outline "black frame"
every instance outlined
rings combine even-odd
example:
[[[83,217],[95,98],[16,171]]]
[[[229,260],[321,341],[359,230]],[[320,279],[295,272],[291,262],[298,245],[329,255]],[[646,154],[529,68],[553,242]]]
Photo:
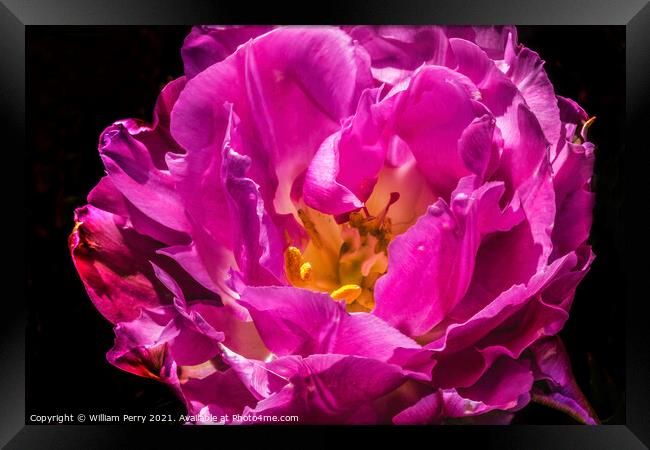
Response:
[[[439,1],[413,0],[406,2],[324,2],[321,9],[299,6],[282,9],[278,5],[252,6],[236,2],[198,1],[190,7],[184,0],[156,1],[90,1],[78,0],[38,1],[4,0],[0,7],[0,53],[2,57],[0,91],[4,122],[15,144],[5,147],[5,157],[16,158],[5,163],[7,169],[23,162],[20,150],[25,146],[25,26],[34,25],[128,24],[179,25],[198,23],[359,23],[537,24],[597,24],[626,25],[626,80],[627,138],[624,161],[624,206],[625,240],[624,269],[627,275],[626,296],[627,332],[626,363],[626,425],[595,426],[431,427],[354,428],[353,433],[383,438],[389,435],[406,440],[413,431],[430,442],[477,443],[504,448],[555,448],[626,449],[647,448],[650,444],[650,413],[646,402],[650,399],[650,334],[646,315],[641,309],[647,303],[645,261],[648,227],[642,219],[632,215],[646,206],[643,169],[650,166],[638,162],[646,150],[642,143],[643,132],[648,128],[650,89],[650,6],[647,0],[574,0]],[[57,425],[45,426],[25,425],[24,377],[26,316],[23,298],[5,296],[2,314],[0,358],[3,375],[0,385],[0,444],[9,443],[8,448],[99,448],[131,447],[134,437],[148,435],[146,448],[157,447],[155,441],[164,442],[172,433],[188,440],[200,437],[215,439],[215,434],[184,427],[106,425],[102,426]],[[7,185],[5,199],[21,204],[7,206],[12,230],[6,242],[12,272],[7,279],[24,279],[24,238],[21,225],[23,193],[15,190],[16,181],[23,187],[29,180],[20,178],[24,172],[5,170],[15,177]],[[313,427],[275,428],[257,427],[255,431],[267,437],[280,431],[285,443],[289,440],[310,443],[332,439],[332,428]],[[247,440],[252,433],[250,427],[219,428],[218,435]]]

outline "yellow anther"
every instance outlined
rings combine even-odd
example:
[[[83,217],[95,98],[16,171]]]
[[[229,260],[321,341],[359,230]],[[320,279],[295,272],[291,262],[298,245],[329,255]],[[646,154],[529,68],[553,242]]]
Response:
[[[362,288],[355,284],[346,284],[331,292],[330,295],[333,299],[338,300],[345,300],[346,303],[349,304],[353,302],[360,296],[362,292]]]
[[[286,249],[284,254],[285,262],[285,271],[290,282],[295,285],[303,280],[301,272],[302,267],[303,263],[302,260],[303,258],[300,250],[295,247],[291,246]]]
[[[596,120],[596,116],[593,116],[583,123],[578,139],[580,144],[587,140],[588,131],[590,127],[594,122]]]
[[[310,263],[308,262],[304,262],[300,267],[300,276],[301,280],[306,281],[308,281],[311,277],[312,271],[312,267]]]
[[[586,133],[589,128],[594,122],[596,120],[596,116],[593,116],[586,121],[585,121],[582,128],[583,128],[583,132]]]

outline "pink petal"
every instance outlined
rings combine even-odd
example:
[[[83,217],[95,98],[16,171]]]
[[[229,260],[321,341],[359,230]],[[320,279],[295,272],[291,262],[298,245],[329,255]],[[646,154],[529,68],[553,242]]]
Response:
[[[375,287],[376,306],[373,313],[409,335],[414,336],[423,335],[442,320],[464,295],[472,278],[476,254],[483,235],[502,227],[512,226],[504,222],[498,203],[504,191],[502,184],[488,183],[474,190],[472,185],[478,180],[474,177],[468,177],[459,183],[459,187],[454,193],[451,208],[442,200],[438,200],[416,223],[403,234],[395,238],[389,246],[388,273],[379,279]]]
[[[474,119],[488,113],[484,106],[474,100],[473,95],[478,91],[469,79],[444,67],[434,66],[425,66],[416,73],[411,80],[408,89],[400,93],[395,113],[395,125],[397,134],[407,143],[416,159],[419,167],[438,195],[447,198],[460,178],[470,173],[459,154],[458,141],[463,132]]]
[[[180,79],[169,84],[161,93],[156,108],[152,127],[143,126],[133,121],[118,122],[104,131],[100,138],[99,151],[113,186],[136,208],[149,218],[168,228],[178,231],[189,231],[189,226],[181,200],[175,191],[173,179],[164,165],[164,152],[180,150],[169,135],[168,124],[168,110],[184,84],[184,80]]]
[[[268,365],[272,370],[280,372],[290,380],[290,384],[266,399],[259,402],[255,408],[246,410],[245,415],[299,415],[301,423],[336,424],[358,422],[360,411],[370,402],[394,390],[405,381],[398,366],[383,363],[374,359],[355,356],[329,355],[313,355],[303,358],[293,356],[279,359]]]
[[[326,214],[339,215],[360,208],[371,194],[379,173],[383,166],[387,148],[380,139],[384,120],[379,113],[377,104],[379,89],[364,90],[356,113],[348,124],[344,125],[343,129],[325,140],[312,160],[307,171],[303,191],[306,204]]]
[[[228,119],[223,103],[230,102],[246,128],[241,132],[249,137],[247,148],[238,151],[252,158],[251,176],[260,184],[268,208],[275,204],[276,212],[285,214],[290,203],[289,194],[293,183],[306,168],[311,158],[325,138],[339,128],[339,121],[353,113],[362,90],[372,84],[366,53],[353,45],[350,38],[339,30],[323,27],[278,29],[260,36],[238,49],[233,55],[211,66],[189,81],[172,113],[172,133],[178,142],[187,150],[186,163],[198,171],[207,166],[203,161],[221,145]],[[203,208],[215,205],[215,214],[218,207],[214,200],[204,199]],[[182,184],[195,185],[196,181],[183,177]]]
[[[213,64],[221,61],[233,53],[241,44],[271,30],[272,26],[194,26],[189,35],[185,38],[181,52],[186,76],[189,80]]]
[[[69,244],[75,266],[80,275],[88,293],[95,306],[101,314],[113,323],[137,318],[141,307],[156,306],[167,303],[171,300],[167,291],[155,276],[148,261],[161,244],[146,236],[139,234],[126,225],[126,219],[88,205],[75,211],[75,220],[78,225],[69,238]]]
[[[544,61],[533,51],[520,45],[515,47],[514,35],[508,42],[504,59],[509,67],[507,74],[520,91],[528,106],[535,115],[541,126],[547,141],[551,144],[551,158],[554,158],[554,148],[560,137],[561,128],[560,113],[553,86],[543,68]]]
[[[570,362],[563,344],[558,337],[552,337],[535,343],[531,348],[535,366],[535,379],[544,381],[547,389],[535,388],[532,395],[534,400],[570,414],[577,420],[586,424],[595,425],[599,424],[598,418],[576,383],[572,373]]]
[[[385,361],[389,359],[396,348],[420,348],[416,343],[380,319],[366,313],[352,314],[346,313],[344,304],[333,301],[329,295],[291,287],[248,287],[241,296],[240,303],[247,308],[264,343],[275,354],[280,356],[295,354],[306,356],[315,353],[333,353],[355,355],[370,357]]]

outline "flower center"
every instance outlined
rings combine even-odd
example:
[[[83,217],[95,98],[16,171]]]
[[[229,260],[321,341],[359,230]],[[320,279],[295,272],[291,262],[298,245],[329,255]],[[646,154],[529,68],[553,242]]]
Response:
[[[295,205],[294,216],[301,222],[309,237],[308,242],[303,251],[292,246],[285,250],[285,272],[290,283],[295,286],[328,293],[333,299],[346,301],[348,311],[371,311],[374,307],[374,284],[388,270],[388,246],[393,237],[406,231],[436,198],[415,165],[416,161],[412,160],[398,167],[385,167],[381,172],[372,194],[362,209],[350,213],[343,223],[338,223],[333,216],[324,214],[305,205],[303,201]]]
[[[387,271],[387,247],[392,237],[391,220],[387,215],[389,207],[400,197],[396,192],[390,198],[388,205],[374,217],[366,208],[350,213],[347,222],[337,224],[334,217],[322,214],[315,210],[305,206],[298,210],[299,217],[310,239],[304,253],[292,246],[285,251],[285,270],[288,278],[292,285],[329,293],[334,300],[345,300],[349,311],[370,311],[374,306],[373,290],[376,280]]]

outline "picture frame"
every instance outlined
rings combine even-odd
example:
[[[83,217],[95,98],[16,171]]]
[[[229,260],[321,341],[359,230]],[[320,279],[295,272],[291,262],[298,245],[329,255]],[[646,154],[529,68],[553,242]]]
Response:
[[[649,228],[643,218],[645,192],[642,156],[646,153],[643,134],[647,127],[650,93],[650,6],[647,1],[509,1],[387,2],[330,2],[317,11],[304,5],[284,8],[268,5],[260,9],[214,1],[198,1],[190,6],[183,1],[156,2],[149,0],[136,3],[67,0],[22,2],[18,0],[3,0],[0,10],[0,52],[3,56],[1,92],[4,99],[3,114],[16,149],[25,148],[26,113],[25,92],[25,32],[28,27],[50,25],[186,25],[201,23],[348,24],[366,23],[403,24],[429,24],[606,25],[626,26],[626,137],[623,168],[625,197],[623,217],[625,251],[622,260],[627,285],[619,288],[625,300],[627,344],[626,349],[626,425],[547,425],[436,427],[342,427],[346,432],[376,439],[394,438],[398,441],[409,441],[412,436],[432,442],[442,441],[454,445],[473,443],[495,448],[611,448],[638,449],[650,447],[650,413],[647,405],[650,398],[650,333],[647,324],[645,283],[647,263],[642,256]],[[243,427],[210,428],[189,427],[110,425],[25,425],[25,329],[29,288],[23,281],[23,298],[11,301],[2,320],[1,358],[4,376],[0,389],[4,407],[0,411],[0,443],[10,448],[102,448],[129,447],[134,441],[146,438],[162,443],[176,437],[185,442],[214,439],[216,434],[234,439],[245,439],[254,434],[263,439],[312,440],[338,442],[331,427]],[[10,269],[17,272],[13,279],[24,279],[28,259],[34,255],[25,254],[25,242],[12,238],[10,243],[22,260]],[[11,195],[14,202],[13,211],[24,211],[24,196]],[[14,181],[24,187],[30,183],[28,170],[23,172],[24,179]],[[11,157],[24,166],[21,152],[15,149]],[[11,219],[13,227],[24,228]],[[30,220],[28,216],[16,220]]]

